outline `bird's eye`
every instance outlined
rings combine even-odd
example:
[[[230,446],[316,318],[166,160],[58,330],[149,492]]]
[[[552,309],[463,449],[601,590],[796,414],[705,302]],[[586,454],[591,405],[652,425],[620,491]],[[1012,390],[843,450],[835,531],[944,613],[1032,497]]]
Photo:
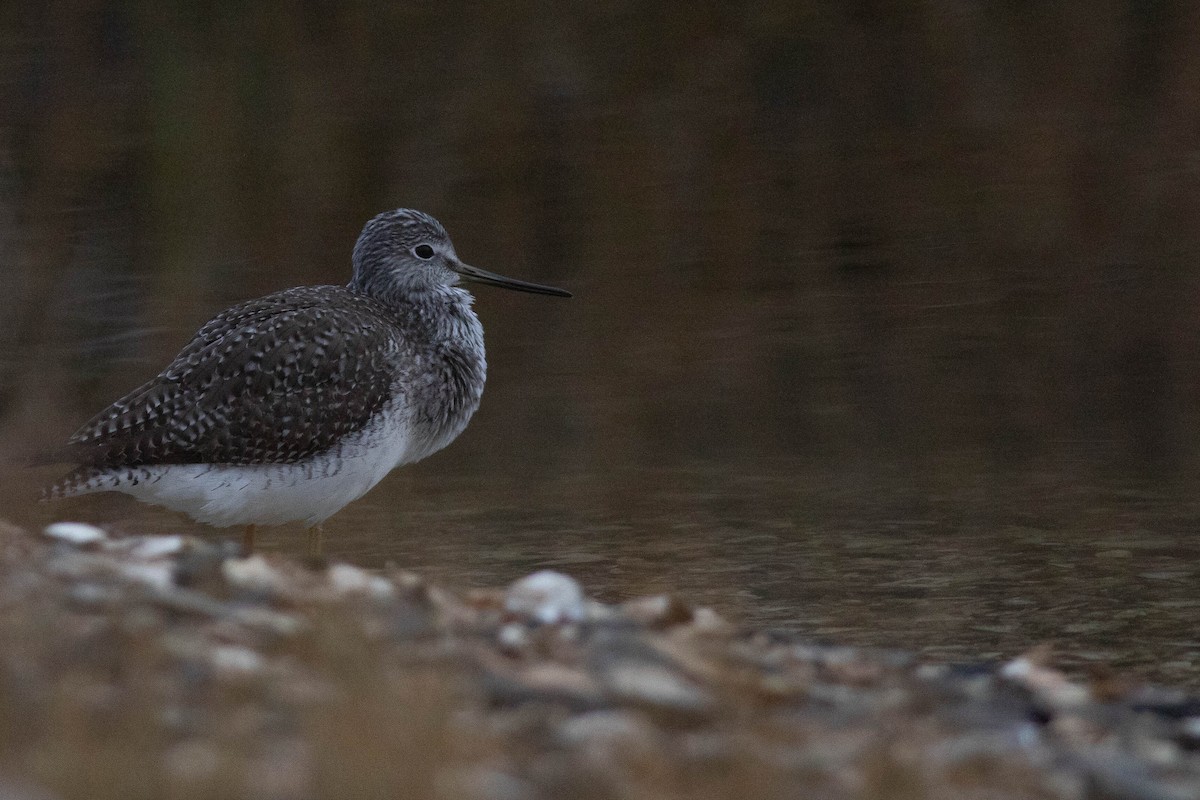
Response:
[[[417,257],[423,260],[427,260],[433,257],[434,253],[434,249],[428,244],[421,244],[412,249],[413,254]]]

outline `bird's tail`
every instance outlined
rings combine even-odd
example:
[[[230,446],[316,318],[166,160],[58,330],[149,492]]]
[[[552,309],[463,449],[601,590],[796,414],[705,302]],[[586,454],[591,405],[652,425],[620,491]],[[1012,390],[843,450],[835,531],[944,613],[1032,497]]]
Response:
[[[112,480],[107,471],[98,467],[83,466],[75,469],[41,491],[40,502],[47,502],[111,488]]]

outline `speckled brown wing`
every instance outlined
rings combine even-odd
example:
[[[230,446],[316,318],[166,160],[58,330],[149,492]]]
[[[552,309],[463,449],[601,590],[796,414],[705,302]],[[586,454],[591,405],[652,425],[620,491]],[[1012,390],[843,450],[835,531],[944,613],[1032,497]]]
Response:
[[[389,400],[396,371],[396,355],[402,346],[398,331],[375,301],[341,287],[325,286],[292,289],[232,307],[207,323],[161,374],[100,413],[70,438],[66,452],[85,469],[172,463],[257,464],[291,464],[328,449],[363,427]]]

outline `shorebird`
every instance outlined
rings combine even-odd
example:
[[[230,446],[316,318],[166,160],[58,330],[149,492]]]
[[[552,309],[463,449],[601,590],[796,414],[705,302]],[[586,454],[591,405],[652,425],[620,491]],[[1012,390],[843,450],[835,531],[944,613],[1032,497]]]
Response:
[[[311,286],[288,289],[226,309],[203,326],[163,372],[96,415],[47,460],[74,462],[79,466],[44,491],[47,499],[114,490],[177,511],[212,526],[244,526],[243,550],[253,550],[255,526],[301,521],[309,530],[309,551],[320,550],[320,523],[368,491],[395,467],[421,460],[451,443],[464,429],[480,403],[486,368],[482,326],[472,308],[473,296],[458,284],[468,281],[538,294],[571,297],[568,291],[504,277],[461,262],[444,227],[430,215],[408,208],[381,213],[365,225],[353,249],[351,282],[346,286]]]

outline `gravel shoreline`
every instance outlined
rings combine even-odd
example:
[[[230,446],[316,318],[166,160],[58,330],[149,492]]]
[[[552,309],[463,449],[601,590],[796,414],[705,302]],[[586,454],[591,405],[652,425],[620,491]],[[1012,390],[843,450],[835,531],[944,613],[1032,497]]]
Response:
[[[0,522],[0,798],[245,798],[406,797],[485,798],[1008,798],[1155,798],[1177,800],[1200,797],[1200,698],[1099,673],[1088,682],[1070,680],[1039,647],[1005,664],[935,664],[903,653],[826,645],[737,627],[709,610],[660,595],[608,606],[589,599],[574,579],[555,573],[537,573],[498,590],[454,592],[402,570],[368,571],[343,563],[315,565],[276,555],[241,558],[234,547],[182,536],[119,537],[88,525],[59,524],[37,534]]]

